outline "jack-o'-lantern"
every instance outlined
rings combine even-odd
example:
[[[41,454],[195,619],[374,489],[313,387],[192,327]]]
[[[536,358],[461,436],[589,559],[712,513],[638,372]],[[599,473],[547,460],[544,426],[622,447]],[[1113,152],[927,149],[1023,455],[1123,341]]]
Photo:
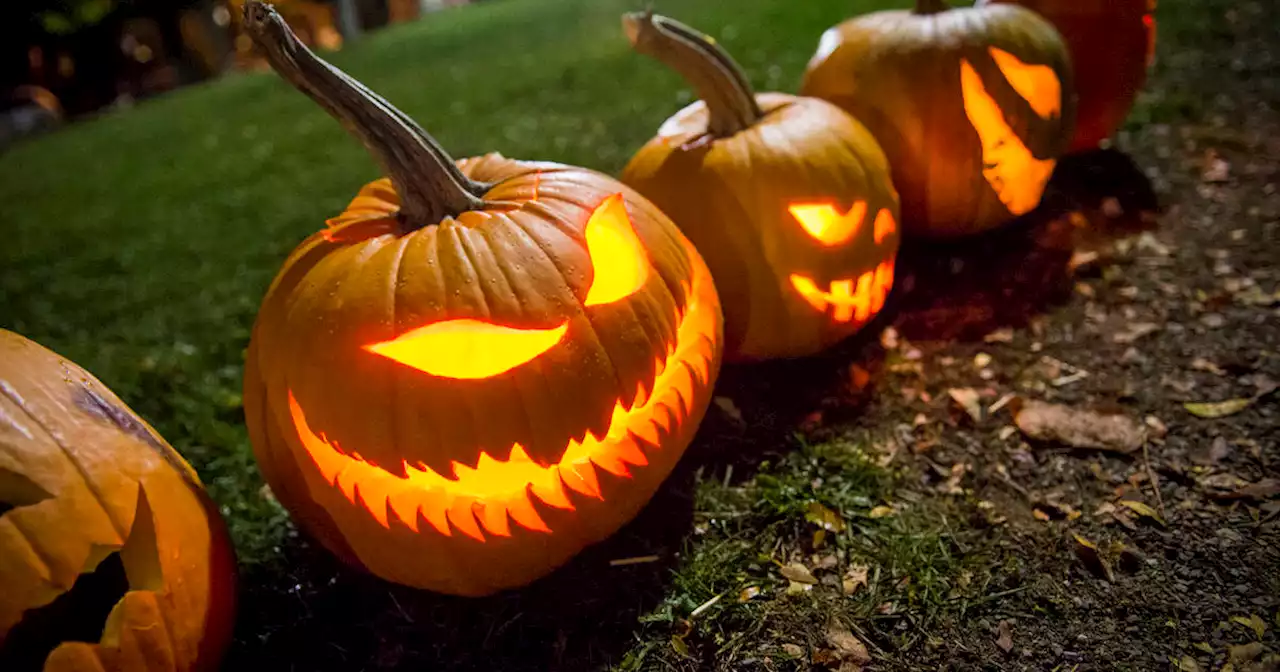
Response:
[[[828,102],[776,93],[754,95],[738,65],[713,39],[669,18],[646,13],[624,15],[624,28],[634,48],[674,68],[694,87],[700,99],[672,116],[626,166],[621,178],[662,208],[697,246],[707,260],[724,303],[727,358],[747,360],[801,356],[817,352],[857,331],[880,311],[892,286],[898,242],[898,201],[884,155],[875,139],[858,121]]]
[[[1156,30],[1154,13],[1156,0],[981,0],[978,5],[1002,3],[1016,4],[1034,10],[1054,25],[1066,41],[1071,55],[1078,99],[1077,125],[1070,151],[1079,152],[1095,149],[1104,140],[1108,139],[1124,121],[1145,81],[1148,69],[1154,57]]]
[[[903,228],[908,235],[936,238],[956,237],[985,231],[1036,208],[1059,156],[1067,149],[1074,126],[1075,102],[1071,65],[1066,47],[1054,27],[1031,11],[1011,4],[951,10],[943,0],[918,0],[914,10],[876,12],[847,21],[825,32],[806,73],[801,93],[827,99],[845,108],[866,124],[885,150],[902,203]]]
[[[656,207],[614,179],[582,168],[511,160],[493,154],[456,163],[411,119],[300,45],[275,11],[250,2],[245,25],[276,71],[344,123],[382,163],[388,177],[365,186],[345,211],[295,249],[267,292],[250,340],[245,378],[246,420],[260,467],[275,494],[301,525],[341,558],[392,581],[454,594],[481,595],[528,583],[558,567],[581,549],[610,535],[639,511],[678,461],[704,415],[722,355],[722,316],[711,276],[695,249]]]
[[[0,669],[10,672],[27,670],[129,672],[214,670],[231,635],[235,597],[235,560],[223,522],[194,472],[179,455],[91,374],[37,344],[11,332],[0,329],[0,591]]]

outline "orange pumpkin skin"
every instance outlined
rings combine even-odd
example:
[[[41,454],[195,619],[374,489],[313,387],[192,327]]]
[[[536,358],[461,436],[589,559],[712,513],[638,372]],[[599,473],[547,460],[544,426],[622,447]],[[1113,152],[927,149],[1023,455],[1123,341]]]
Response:
[[[1078,99],[1077,125],[1070,152],[1082,152],[1096,149],[1101,142],[1111,137],[1127,117],[1143,84],[1153,57],[1156,32],[1154,14],[1155,0],[981,0],[978,4],[1016,4],[1034,10],[1054,25],[1065,39],[1072,58]]]
[[[0,330],[0,501],[7,509],[0,517],[0,584],[5,592],[0,604],[0,669],[29,669],[42,663],[46,672],[93,670],[129,672],[214,670],[231,637],[235,598],[235,561],[224,523],[193,471],[169,445],[92,375],[41,346],[12,332]],[[68,593],[81,575],[91,572],[112,554],[117,552],[129,585],[108,616],[99,642],[64,641],[49,651],[34,642],[43,640],[52,646],[64,637],[57,632],[33,632],[29,626],[43,609],[58,608],[57,600]],[[57,616],[52,627],[63,626]]]
[[[891,181],[887,161],[875,139],[859,122],[829,102],[777,93],[753,94],[736,63],[713,39],[669,18],[634,12],[623,17],[623,27],[637,52],[656,58],[681,73],[702,98],[672,116],[626,166],[621,177],[670,215],[706,258],[724,303],[727,358],[741,361],[812,355],[855,333],[881,310],[892,285],[898,242],[898,197]]]
[[[729,137],[699,143],[707,126],[706,105],[698,101],[675,114],[631,160],[620,177],[668,213],[704,254],[724,303],[727,357],[745,361],[805,356],[819,352],[856,332],[880,310],[889,291],[899,241],[897,196],[889,176],[887,161],[871,134],[847,113],[824,101],[766,92],[756,97],[766,116],[753,127]],[[851,238],[828,246],[808,234],[789,206],[829,204],[840,216],[859,206],[862,212]],[[863,276],[870,277],[863,294],[854,294],[845,308],[807,300],[792,283],[808,279],[823,290],[845,280],[856,281]]]
[[[1065,44],[1052,25],[1029,10],[1008,4],[952,9],[942,0],[917,0],[916,9],[874,12],[844,22],[824,33],[806,71],[800,93],[832,101],[866,125],[885,151],[900,198],[905,235],[936,239],[955,238],[990,230],[1036,208],[1059,156],[1067,149],[1074,129],[1075,101],[1071,63]]]
[[[722,351],[722,312],[709,272],[691,244],[656,207],[614,179],[583,168],[509,160],[494,154],[454,163],[430,135],[400,111],[306,49],[270,5],[247,3],[245,27],[279,74],[337,118],[381,161],[388,177],[366,185],[344,212],[294,250],[266,294],[250,340],[245,373],[246,421],[260,468],[276,495],[305,529],[343,559],[391,581],[453,594],[482,595],[528,583],[552,571],[586,546],[609,536],[637,513],[678,461],[708,406]]]
[[[612,534],[639,511],[678,461],[709,403],[722,349],[722,318],[711,276],[694,248],[654,205],[608,177],[583,169],[487,156],[458,162],[466,176],[494,185],[483,197],[496,205],[405,234],[393,232],[399,198],[386,180],[369,184],[330,228],[306,239],[286,262],[264,300],[249,347],[245,391],[247,421],[257,459],[275,494],[309,532],[340,556],[391,581],[453,594],[481,595],[528,583],[561,565],[581,549]],[[436,376],[369,353],[363,346],[392,339],[417,325],[470,318],[530,331],[567,323],[562,339],[537,356],[502,373],[468,380]],[[643,287],[612,303],[584,306],[593,278],[605,272],[583,244],[584,227],[599,204],[619,192],[650,269]]]

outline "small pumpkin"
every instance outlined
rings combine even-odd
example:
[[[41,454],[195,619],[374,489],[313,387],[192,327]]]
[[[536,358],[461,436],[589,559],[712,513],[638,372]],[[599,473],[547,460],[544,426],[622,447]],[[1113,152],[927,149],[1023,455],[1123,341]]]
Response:
[[[674,68],[696,89],[700,99],[673,115],[625,167],[621,178],[668,213],[704,254],[725,304],[727,356],[742,360],[801,356],[817,352],[857,331],[881,309],[892,285],[898,242],[898,201],[883,153],[873,137],[858,121],[826,101],[774,93],[754,94],[740,68],[714,40],[674,20],[647,12],[624,15],[624,28],[634,48]]]
[[[643,507],[686,449],[709,403],[722,352],[722,315],[710,273],[692,245],[656,207],[614,179],[583,168],[506,159],[495,154],[453,162],[430,136],[404,114],[304,48],[270,6],[249,2],[245,24],[275,70],[359,135],[389,176],[365,186],[342,214],[297,246],[265,296],[250,339],[245,376],[246,421],[259,466],[275,494],[303,527],[338,556],[381,577],[404,584],[460,595],[482,595],[531,582],[618,529]]]
[[[903,225],[907,235],[935,238],[956,237],[986,231],[1037,207],[1057,159],[1068,147],[1074,125],[1076,107],[1068,49],[1053,26],[1030,10],[1012,5],[951,9],[944,0],[918,0],[913,10],[876,12],[849,20],[825,32],[806,71],[801,93],[833,101],[865,123],[885,149],[902,203]]]
[[[192,469],[158,434],[88,372],[24,337],[0,329],[0,590],[0,669],[17,672],[21,670],[130,672],[214,670],[231,636],[235,597],[235,560],[223,520]]]
[[[1016,4],[1033,10],[1051,22],[1063,36],[1071,54],[1078,98],[1078,109],[1076,131],[1070,148],[1073,153],[1096,149],[1102,141],[1110,138],[1124,121],[1145,81],[1148,68],[1153,59],[1156,31],[1154,12],[1156,0],[980,0],[979,5],[1000,4]]]

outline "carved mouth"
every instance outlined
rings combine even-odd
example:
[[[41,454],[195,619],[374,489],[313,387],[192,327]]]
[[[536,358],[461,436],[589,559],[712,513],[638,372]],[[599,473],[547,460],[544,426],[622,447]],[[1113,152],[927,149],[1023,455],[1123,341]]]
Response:
[[[832,307],[832,320],[843,323],[855,320],[860,323],[866,322],[880,311],[893,284],[895,262],[891,259],[879,264],[875,270],[866,272],[857,278],[831,281],[828,291],[824,291],[810,278],[797,274],[790,274],[791,284],[800,296],[816,310],[824,313]]]
[[[420,518],[442,535],[451,536],[454,528],[482,543],[488,535],[511,536],[509,518],[530,531],[551,532],[532,502],[533,496],[550,507],[571,510],[575,507],[565,489],[602,500],[596,468],[620,477],[630,477],[632,467],[642,468],[649,463],[648,454],[659,449],[668,435],[678,430],[693,410],[693,404],[709,384],[716,347],[716,301],[708,273],[695,271],[692,287],[684,287],[690,299],[680,320],[675,344],[656,361],[656,380],[647,398],[639,386],[633,398],[617,401],[607,433],[599,438],[588,432],[582,440],[571,440],[558,462],[544,466],[532,460],[520,443],[513,444],[506,459],[497,459],[482,451],[474,467],[455,462],[453,479],[428,468],[404,463],[405,476],[397,476],[314,434],[301,407],[289,391],[289,408],[298,436],[322,477],[354,505],[358,501],[380,525],[390,529],[392,516],[417,533]]]

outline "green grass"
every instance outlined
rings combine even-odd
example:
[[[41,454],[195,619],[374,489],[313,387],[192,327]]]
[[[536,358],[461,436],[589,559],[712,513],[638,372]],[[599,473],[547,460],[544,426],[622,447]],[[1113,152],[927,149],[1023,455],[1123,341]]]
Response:
[[[363,148],[311,102],[271,74],[235,74],[18,145],[0,163],[0,231],[0,324],[56,350],[97,374],[190,460],[227,513],[241,559],[251,563],[271,556],[283,530],[283,514],[261,497],[240,408],[242,356],[261,295],[290,248],[342,208],[360,185],[378,174]],[[516,158],[551,160],[614,172],[690,95],[676,76],[654,62],[631,53],[619,27],[619,13],[641,6],[633,0],[490,0],[369,35],[332,56],[332,60],[412,115],[458,157],[496,150]],[[718,35],[762,89],[793,89],[821,30],[866,2],[670,0],[655,5]]]

